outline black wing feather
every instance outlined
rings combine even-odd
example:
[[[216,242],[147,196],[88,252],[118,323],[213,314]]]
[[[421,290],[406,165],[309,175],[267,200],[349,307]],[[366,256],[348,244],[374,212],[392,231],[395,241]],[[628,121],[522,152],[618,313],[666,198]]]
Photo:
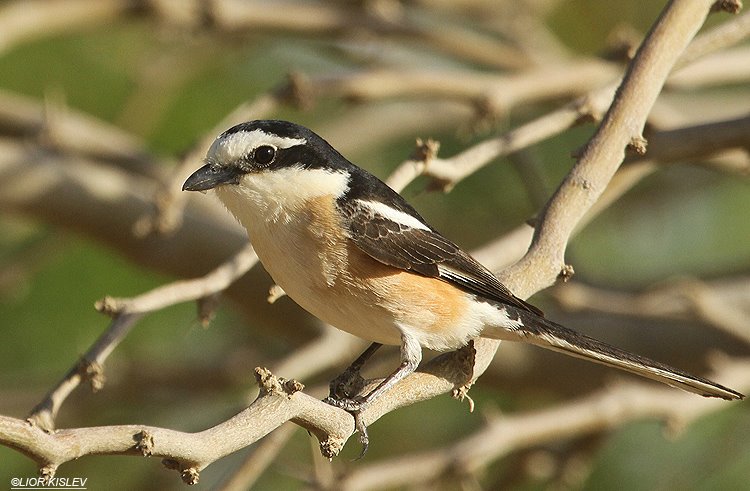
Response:
[[[490,271],[448,239],[428,226],[421,217],[406,202],[401,202],[398,211],[408,214],[423,224],[425,228],[417,228],[396,222],[380,214],[357,199],[350,199],[339,203],[350,238],[361,250],[382,263],[426,276],[439,278],[469,292],[499,302],[512,305],[538,315],[544,315],[540,310],[515,296]]]

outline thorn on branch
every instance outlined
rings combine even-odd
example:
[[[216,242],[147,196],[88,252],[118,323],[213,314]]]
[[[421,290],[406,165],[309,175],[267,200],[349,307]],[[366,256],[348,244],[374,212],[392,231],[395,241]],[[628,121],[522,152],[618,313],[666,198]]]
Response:
[[[136,442],[135,449],[141,452],[144,457],[148,457],[152,455],[154,446],[154,439],[152,434],[146,430],[142,430],[142,431],[134,435],[133,438]]]
[[[631,26],[627,25],[623,25],[615,29],[608,37],[606,41],[607,45],[606,51],[601,55],[604,59],[616,62],[629,62],[633,59],[642,40],[642,34]]]
[[[275,91],[275,95],[284,102],[304,111],[311,109],[315,101],[312,85],[308,77],[302,73],[296,72],[290,72],[287,76],[287,82]]]
[[[330,461],[339,454],[343,448],[346,441],[345,439],[330,437],[330,436],[324,440],[320,441],[320,450],[322,455]]]
[[[417,173],[421,175],[427,173],[428,168],[432,162],[436,159],[440,148],[440,142],[429,138],[425,141],[417,137],[415,147],[410,159],[416,168]],[[438,190],[446,193],[451,191],[455,183],[448,179],[443,179],[433,175],[431,180],[427,187],[430,190]]]
[[[101,299],[96,301],[94,306],[97,311],[106,315],[110,317],[114,317],[122,312],[123,308],[123,304],[120,300],[110,296],[106,296]]]
[[[220,303],[221,294],[217,292],[201,298],[197,300],[198,320],[204,328],[207,328],[213,319],[215,318],[216,312]]]
[[[57,465],[51,464],[47,464],[39,469],[39,475],[44,481],[44,483],[48,485],[55,476],[57,468]]]
[[[290,396],[304,389],[304,384],[294,379],[284,380],[286,379],[280,379],[286,392]]]
[[[166,469],[173,470],[180,472],[181,478],[183,482],[189,485],[194,485],[199,482],[200,474],[197,468],[193,467],[182,468],[181,464],[177,460],[168,458],[162,459],[162,464]]]
[[[575,103],[575,109],[578,114],[575,124],[580,125],[586,123],[597,123],[602,120],[604,113],[594,102],[590,96],[586,96]],[[573,154],[573,158],[577,158],[576,153],[580,155],[580,149]]]
[[[565,264],[562,268],[558,275],[558,279],[565,283],[569,281],[573,277],[575,273],[573,266],[569,264]]]
[[[84,358],[79,361],[78,367],[78,371],[83,381],[88,381],[93,392],[95,393],[102,389],[106,381],[102,365],[95,361],[90,361]]]
[[[289,398],[295,393],[304,389],[304,385],[296,380],[292,379],[287,380],[279,377],[274,376],[270,370],[264,367],[255,367],[254,373],[262,395],[266,394],[273,395],[283,395]]]
[[[713,4],[711,8],[711,12],[717,12],[722,11],[727,12],[733,14],[737,14],[742,9],[743,5],[741,0],[718,0]]]
[[[262,392],[270,393],[276,391],[280,391],[281,387],[276,378],[271,372],[271,371],[264,367],[257,367],[253,370],[258,384]]]
[[[189,485],[194,485],[198,483],[200,475],[198,470],[194,467],[190,467],[181,471],[181,477],[184,482]]]
[[[430,162],[437,157],[440,146],[440,142],[437,141],[430,138],[423,140],[417,137],[414,151],[410,158],[416,161],[424,163],[424,169],[426,169]]]
[[[647,148],[647,140],[642,136],[632,137],[626,148],[638,155],[642,155],[646,154]]]
[[[273,304],[279,299],[286,295],[285,291],[277,284],[273,284],[269,289],[269,294],[267,300],[269,304]]]

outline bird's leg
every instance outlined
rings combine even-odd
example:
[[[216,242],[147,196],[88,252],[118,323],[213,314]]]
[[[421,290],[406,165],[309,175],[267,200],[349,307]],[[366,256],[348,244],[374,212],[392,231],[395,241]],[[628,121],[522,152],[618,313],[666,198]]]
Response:
[[[341,400],[351,398],[361,390],[364,386],[364,379],[360,376],[360,371],[369,358],[383,345],[379,343],[372,343],[347,369],[331,381],[329,385],[329,397],[325,400],[332,399]]]
[[[374,342],[344,373],[331,382],[330,395],[323,401],[329,404],[345,410],[354,416],[355,428],[360,433],[360,441],[363,447],[359,457],[363,457],[367,450],[369,442],[367,428],[361,416],[361,412],[373,401],[401,380],[415,371],[421,360],[422,356],[421,347],[417,340],[402,334],[401,357],[401,362],[398,368],[383,380],[372,390],[364,396],[351,396],[347,394],[341,394],[339,389],[343,386],[348,388],[353,382],[356,377],[363,380],[359,375],[359,371],[365,362],[381,345]]]

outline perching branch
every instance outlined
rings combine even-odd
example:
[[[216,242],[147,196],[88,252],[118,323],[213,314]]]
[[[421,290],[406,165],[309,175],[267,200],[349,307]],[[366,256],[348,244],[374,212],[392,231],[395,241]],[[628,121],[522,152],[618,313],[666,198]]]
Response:
[[[50,433],[19,419],[0,416],[0,443],[20,451],[40,464],[45,475],[52,476],[62,463],[88,455],[138,455],[161,458],[164,465],[179,472],[186,484],[198,483],[201,470],[220,458],[254,443],[287,421],[292,421],[314,434],[320,441],[324,457],[336,456],[354,429],[349,414],[304,394],[302,385],[295,381],[278,379],[266,370],[258,368],[255,373],[261,390],[257,398],[249,407],[233,417],[211,428],[195,433],[189,433],[143,425],[129,425],[63,429]],[[703,399],[671,389],[637,384],[620,384],[614,388],[550,409],[491,420],[482,430],[448,447],[419,454],[407,459],[390,460],[362,467],[340,481],[341,489],[378,489],[423,481],[446,472],[471,472],[512,451],[562,438],[598,431],[620,425],[625,422],[646,417],[663,419],[672,427],[682,428],[696,418],[721,406],[723,401]],[[727,359],[721,361],[719,370],[713,375],[742,390],[750,389],[750,361],[746,359]]]
[[[64,429],[48,432],[23,420],[0,416],[0,442],[23,453],[38,462],[47,476],[52,476],[61,464],[86,455],[106,454],[137,455],[162,458],[165,466],[179,471],[187,484],[197,484],[200,470],[216,460],[253,443],[285,422],[290,420],[308,429],[320,439],[322,447],[332,456],[338,453],[347,437],[353,430],[351,419],[344,411],[331,412],[328,405],[301,392],[302,385],[292,380],[278,379],[264,369],[256,369],[256,377],[261,389],[259,396],[249,407],[233,417],[209,429],[195,433],[187,433],[163,428],[135,425],[109,426],[86,428]]]
[[[697,399],[693,395],[667,388],[637,383],[623,382],[590,395],[546,409],[520,414],[506,414],[493,416],[477,431],[447,446],[397,458],[389,458],[370,464],[366,463],[354,469],[337,483],[339,489],[349,491],[362,491],[412,486],[443,479],[473,474],[500,458],[512,452],[573,437],[579,437],[618,427],[628,422],[646,418],[661,420],[670,430],[681,430],[703,415],[716,411],[723,404],[719,400]],[[716,364],[721,367],[714,375],[739,387],[750,387],[750,359],[725,359]]]

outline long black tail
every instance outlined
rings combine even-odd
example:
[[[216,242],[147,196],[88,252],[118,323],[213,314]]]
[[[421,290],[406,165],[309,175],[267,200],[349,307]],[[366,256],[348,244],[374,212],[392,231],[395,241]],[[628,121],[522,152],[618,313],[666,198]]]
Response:
[[[518,327],[488,326],[482,333],[482,337],[524,342],[623,370],[664,383],[668,385],[707,397],[716,397],[728,400],[744,399],[743,394],[701,377],[695,376],[667,365],[623,350],[577,332],[530,312],[506,305],[497,307],[505,310],[512,321],[518,320]]]

